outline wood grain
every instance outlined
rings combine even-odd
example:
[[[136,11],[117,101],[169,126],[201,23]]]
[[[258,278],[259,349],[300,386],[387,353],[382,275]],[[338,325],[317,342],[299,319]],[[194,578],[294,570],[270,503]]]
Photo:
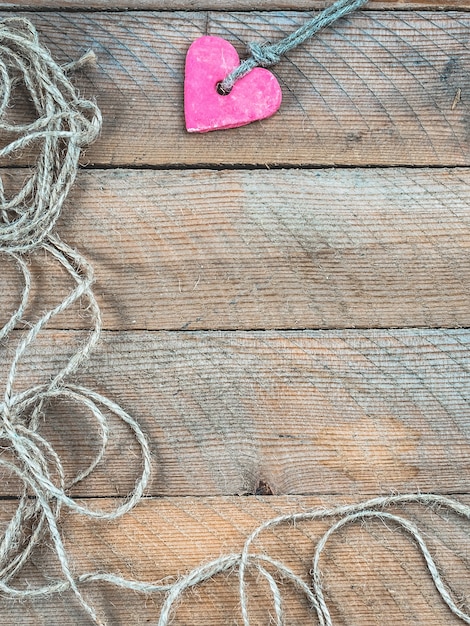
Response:
[[[18,0],[1,4],[7,17],[24,9],[58,62],[68,62],[92,47],[99,64],[73,77],[82,94],[97,98],[105,119],[102,137],[83,157],[84,166],[57,229],[65,239],[85,253],[96,268],[96,288],[107,330],[97,351],[75,378],[119,403],[140,421],[151,443],[154,470],[148,498],[119,522],[100,524],[62,511],[62,531],[76,574],[97,569],[147,581],[175,575],[224,553],[240,550],[248,533],[271,516],[320,505],[329,506],[374,494],[420,490],[456,494],[469,504],[470,423],[468,418],[470,351],[470,327],[470,170],[457,167],[470,165],[468,100],[470,0],[373,0],[365,11],[324,32],[275,68],[285,93],[282,110],[273,118],[246,128],[194,137],[184,132],[182,109],[183,60],[190,42],[205,32],[228,38],[243,56],[246,42],[278,39],[305,21],[324,0],[260,0],[253,12],[253,0]],[[348,527],[330,542],[322,567],[334,626],[453,626],[458,624],[439,599],[416,549],[400,532],[375,522]],[[421,527],[452,593],[465,605],[470,582],[467,523],[443,512],[410,507],[401,512]],[[112,438],[103,464],[73,492],[97,508],[107,508],[129,493],[139,471],[138,449],[128,431],[111,417]],[[24,357],[16,390],[50,380],[81,340],[88,322],[85,301],[56,320]],[[92,456],[99,442],[95,425],[82,407],[57,401],[46,409],[41,431],[61,455],[68,476],[75,475]],[[173,618],[175,626],[240,624],[236,575],[218,578],[186,597]],[[91,625],[70,593],[18,604],[0,597],[0,623],[9,626]],[[85,591],[109,626],[156,624],[161,600],[97,584]],[[263,535],[257,546],[308,579],[314,543],[327,525],[303,523]],[[28,322],[59,299],[69,284],[49,260],[35,254],[29,260],[35,283]],[[33,556],[19,585],[54,579],[59,572],[46,540]],[[20,286],[17,269],[1,258],[0,325],[18,301]],[[253,626],[272,622],[267,589],[256,577],[248,579]],[[20,485],[6,473],[0,474],[0,533],[13,514]],[[281,584],[289,626],[317,623],[287,583]],[[34,154],[23,153],[1,172],[8,188],[20,184],[25,173],[11,168],[33,162]],[[0,348],[0,382],[4,380],[20,331]],[[17,122],[32,114],[20,90],[9,115]],[[325,166],[412,166],[407,168],[316,170]],[[158,168],[153,170],[95,169],[101,167]],[[291,169],[246,170],[281,165]]]
[[[118,11],[137,10],[158,10],[163,11],[192,10],[209,10],[226,11],[243,10],[252,11],[254,6],[253,0],[90,0],[86,0],[86,10]],[[421,10],[425,9],[442,10],[469,8],[470,4],[469,0],[372,0],[361,10],[378,9],[417,9]],[[13,2],[3,2],[1,10],[29,10],[33,11],[50,10],[85,10],[83,0],[17,0]],[[325,0],[256,0],[256,11],[281,10],[303,10],[310,11],[316,9],[321,9],[332,3]]]
[[[416,330],[218,333],[106,332],[96,353],[77,379],[117,402],[138,419],[150,439],[155,459],[151,495],[228,495],[271,491],[275,494],[361,494],[413,490],[469,493],[470,430],[468,417],[470,350],[470,330]],[[69,473],[78,471],[97,448],[96,426],[81,407],[58,401],[49,410],[43,431],[56,447]],[[113,435],[105,463],[77,491],[83,495],[127,494],[139,471],[138,451],[127,429],[111,421]],[[24,357],[16,389],[50,380],[80,340],[82,332],[47,332]],[[8,343],[0,358],[0,380],[4,376],[15,342]],[[4,474],[0,483],[4,494],[18,494],[18,486]]]
[[[470,326],[470,172],[466,170],[403,170],[394,168],[377,170],[279,171],[81,171],[58,228],[63,238],[86,255],[96,269],[96,292],[103,310],[106,329],[246,329],[379,327],[398,326]],[[71,285],[56,267],[41,254],[33,257],[30,264],[34,277],[34,290],[28,320],[55,304]],[[21,285],[16,267],[6,260],[2,262],[0,324],[19,300]],[[89,324],[85,313],[78,308],[52,322],[51,328],[81,328]],[[23,179],[23,172],[4,172],[3,179],[10,188]]]
[[[328,506],[345,501],[340,498],[239,498],[169,498],[144,501],[129,515],[114,523],[98,523],[73,515],[63,515],[63,533],[77,573],[88,571],[111,571],[133,579],[154,580],[187,571],[198,564],[227,553],[240,551],[247,534],[263,521],[275,516],[321,505]],[[322,561],[322,569],[334,626],[457,626],[460,622],[453,618],[436,593],[421,557],[406,537],[391,526],[371,521],[345,528],[330,540]],[[421,528],[451,590],[459,599],[468,597],[470,571],[466,546],[468,542],[468,523],[444,512],[430,512],[418,507],[392,510],[413,521]],[[174,626],[241,623],[237,595],[237,577],[233,575],[216,577],[197,591],[188,593],[174,615]],[[304,522],[291,526],[280,527],[261,536],[254,549],[281,560],[308,582],[314,543],[327,528],[324,522]],[[162,599],[154,596],[147,598],[102,584],[86,588],[87,595],[110,626],[156,624]],[[0,599],[0,619],[5,626],[59,624],[90,625],[70,593],[48,599],[20,604]],[[268,600],[268,591],[260,580],[248,576],[252,625],[259,626],[269,623],[270,606]],[[291,625],[316,624],[314,615],[286,582],[281,587],[287,614],[287,623]],[[25,573],[30,582],[37,584],[47,576],[53,578],[59,575],[46,549],[33,562]],[[12,515],[14,504],[8,501],[2,505],[0,516],[5,521]],[[101,500],[96,504],[102,508],[112,503]]]
[[[75,79],[83,94],[96,97],[105,117],[102,138],[87,152],[84,163],[141,166],[221,164],[352,165],[469,165],[470,157],[467,85],[470,61],[467,52],[470,15],[464,12],[400,12],[372,11],[348,18],[289,55],[275,70],[285,95],[280,112],[271,119],[240,129],[197,135],[184,131],[182,98],[184,58],[188,47],[195,38],[205,33],[227,37],[243,55],[246,42],[253,40],[278,39],[304,22],[306,13],[280,11],[235,13],[215,12],[54,13],[50,12],[28,14],[38,27],[42,40],[60,62],[71,61],[91,47],[98,54],[98,67]],[[26,106],[20,95],[11,115],[19,119]],[[462,95],[456,105],[456,93]]]

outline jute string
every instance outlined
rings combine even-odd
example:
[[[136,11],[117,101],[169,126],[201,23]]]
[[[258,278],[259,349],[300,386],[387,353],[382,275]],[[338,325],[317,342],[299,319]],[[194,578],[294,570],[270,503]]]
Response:
[[[241,616],[244,626],[250,626],[249,595],[246,581],[248,572],[258,573],[268,584],[276,626],[286,623],[281,583],[288,581],[307,602],[321,626],[333,626],[323,587],[320,560],[330,538],[345,526],[372,518],[398,526],[413,542],[422,555],[437,592],[453,614],[470,625],[470,615],[462,610],[450,593],[421,532],[416,524],[389,509],[413,503],[434,508],[445,508],[470,522],[470,507],[445,496],[429,494],[411,494],[379,497],[360,503],[331,508],[318,508],[273,518],[258,526],[247,539],[241,551],[204,563],[170,583],[131,580],[109,573],[92,572],[77,574],[73,569],[62,539],[59,523],[61,508],[65,507],[78,514],[101,520],[117,519],[134,507],[142,497],[150,477],[151,459],[148,442],[139,424],[116,403],[88,388],[66,381],[87,358],[99,340],[101,329],[100,311],[92,291],[93,273],[87,260],[60,239],[54,228],[68,191],[76,176],[80,149],[98,137],[101,124],[100,112],[95,104],[78,96],[66,73],[94,59],[90,53],[77,63],[61,67],[54,62],[46,49],[40,45],[34,27],[26,19],[7,19],[0,23],[1,129],[14,137],[0,152],[0,157],[9,156],[24,148],[35,147],[38,151],[37,161],[20,190],[7,199],[2,185],[0,192],[0,252],[15,259],[24,279],[23,292],[17,309],[0,332],[0,341],[14,340],[13,330],[23,319],[32,287],[27,254],[40,249],[68,271],[74,286],[66,297],[32,324],[19,340],[9,366],[0,408],[2,446],[12,457],[0,456],[0,465],[19,478],[23,486],[16,509],[0,538],[0,594],[7,599],[32,599],[72,591],[95,625],[105,624],[84,596],[88,584],[102,582],[146,594],[162,594],[162,606],[157,618],[159,626],[169,625],[176,605],[188,590],[223,573],[237,574]],[[69,495],[71,487],[90,475],[103,458],[108,441],[110,413],[124,422],[141,449],[141,468],[132,493],[112,511],[90,509]],[[23,391],[16,391],[18,367],[27,357],[27,351],[50,320],[81,299],[87,300],[91,322],[89,336],[48,383],[35,385]],[[61,459],[51,444],[40,432],[40,425],[47,417],[51,401],[67,400],[79,405],[95,419],[100,433],[100,445],[92,462],[72,479],[67,479]],[[259,535],[278,526],[331,518],[331,526],[316,542],[309,583],[281,562],[255,548]],[[51,544],[62,573],[61,579],[36,587],[16,584],[35,547],[46,540]],[[3,120],[16,83],[26,87],[37,114],[35,122],[15,126]]]
[[[329,26],[341,18],[361,8],[369,0],[337,0],[289,35],[274,44],[260,44],[256,42],[250,42],[247,46],[251,56],[245,60],[227,76],[218,86],[221,93],[229,93],[237,81],[257,66],[266,67],[271,67],[279,63],[284,55],[313,37],[320,30]]]

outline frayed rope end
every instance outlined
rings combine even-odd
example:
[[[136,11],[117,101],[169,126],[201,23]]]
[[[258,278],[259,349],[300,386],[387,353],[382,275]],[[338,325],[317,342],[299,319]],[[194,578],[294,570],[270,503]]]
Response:
[[[86,66],[87,67],[93,67],[97,66],[97,55],[93,50],[89,50],[81,57],[75,61],[69,63],[62,66],[63,70],[67,73],[76,71],[81,69]]]

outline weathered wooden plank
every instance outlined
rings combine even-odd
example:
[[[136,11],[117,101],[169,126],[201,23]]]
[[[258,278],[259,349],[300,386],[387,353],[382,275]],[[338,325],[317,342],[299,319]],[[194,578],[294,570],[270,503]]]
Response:
[[[96,268],[96,290],[103,312],[106,329],[213,329],[328,328],[408,326],[470,326],[470,172],[466,170],[379,170],[279,171],[82,171],[58,227],[64,239],[83,252]],[[58,293],[65,293],[69,284],[59,270],[40,253],[31,260],[35,286],[29,320],[58,301]],[[0,324],[19,300],[20,284],[17,269],[6,260],[2,260]],[[53,322],[52,328],[79,328],[88,325],[87,316],[76,309]],[[23,180],[23,172],[4,172],[5,183]]]
[[[345,500],[335,499],[268,497],[264,498],[179,498],[146,500],[131,513],[115,523],[95,523],[75,515],[63,515],[63,533],[77,574],[89,571],[110,571],[130,578],[151,581],[187,571],[199,564],[231,552],[239,552],[247,535],[260,523],[272,517],[320,505],[329,506]],[[416,547],[401,533],[391,526],[379,522],[367,521],[344,529],[330,540],[322,560],[322,571],[333,622],[336,626],[436,626],[460,624],[439,598]],[[468,558],[468,522],[438,511],[433,513],[417,506],[391,510],[415,522],[421,529],[453,594],[459,598],[467,598],[470,581]],[[215,625],[240,623],[236,573],[215,578],[196,591],[187,593],[174,614],[174,625]],[[284,562],[308,583],[314,544],[326,529],[325,522],[304,522],[263,533],[253,549]],[[162,599],[154,596],[147,598],[102,584],[95,584],[86,588],[86,594],[108,624],[114,626],[156,624]],[[90,624],[69,592],[49,598],[20,604],[0,599],[0,619],[5,626],[51,624],[86,626]],[[266,625],[273,610],[269,602],[269,591],[260,578],[248,576],[249,606],[253,625]],[[317,624],[314,614],[285,580],[280,588],[285,601],[286,624]],[[58,576],[53,560],[45,550],[26,571],[29,580],[36,585],[47,576],[53,579]],[[14,505],[9,502],[2,505],[0,516],[4,521],[12,514]],[[102,507],[109,504],[101,499],[96,505]]]
[[[2,4],[2,10],[68,10],[101,10],[105,11],[118,10],[154,10],[169,11],[190,10],[194,11],[201,10],[231,11],[238,10],[253,10],[253,0],[110,0],[17,0],[13,2],[6,2]],[[469,8],[470,4],[468,0],[371,0],[368,4],[364,6],[362,10],[377,9],[425,9],[444,10]],[[256,11],[281,10],[308,10],[321,9],[331,3],[321,0],[256,0]]]
[[[468,465],[470,450],[469,394],[470,330],[422,330],[217,333],[128,333],[105,333],[99,349],[79,377],[83,383],[115,400],[139,420],[150,439],[154,456],[153,495],[222,495],[254,493],[264,481],[274,494],[358,494],[407,490],[469,492]],[[97,448],[96,428],[82,407],[58,401],[47,412],[43,431],[55,443],[69,473],[81,467]],[[128,492],[139,471],[138,451],[127,429],[113,422],[113,435],[105,463],[77,491],[81,494],[105,495]],[[24,358],[16,389],[51,379],[83,333],[78,332],[47,332]],[[8,343],[0,358],[1,381],[14,348],[14,342]],[[3,494],[16,494],[19,488],[2,475],[0,483]]]
[[[242,52],[248,40],[278,39],[304,22],[307,14],[291,12],[233,13],[214,12],[170,13],[149,12],[119,13],[35,13],[32,17],[41,34],[41,38],[59,61],[70,61],[91,47],[98,53],[98,68],[83,73],[76,81],[82,92],[96,97],[104,113],[104,130],[99,142],[87,152],[84,162],[110,165],[220,164],[469,165],[470,159],[466,98],[470,62],[467,53],[470,14],[463,12],[369,12],[346,19],[294,52],[275,69],[283,87],[284,100],[280,113],[268,120],[240,129],[192,136],[184,130],[182,104],[184,58],[188,45],[204,32],[229,38]],[[12,114],[18,116],[22,107],[21,99]]]

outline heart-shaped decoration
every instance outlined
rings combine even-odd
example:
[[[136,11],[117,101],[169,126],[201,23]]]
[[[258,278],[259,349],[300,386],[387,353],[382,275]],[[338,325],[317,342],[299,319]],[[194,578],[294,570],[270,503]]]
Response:
[[[271,116],[279,109],[282,99],[281,88],[275,76],[268,70],[261,68],[255,68],[236,82],[229,94],[223,96],[217,91],[218,84],[240,64],[238,53],[228,41],[214,36],[204,36],[192,42],[186,57],[184,94],[184,106],[187,131],[202,133],[219,129],[235,128]]]

